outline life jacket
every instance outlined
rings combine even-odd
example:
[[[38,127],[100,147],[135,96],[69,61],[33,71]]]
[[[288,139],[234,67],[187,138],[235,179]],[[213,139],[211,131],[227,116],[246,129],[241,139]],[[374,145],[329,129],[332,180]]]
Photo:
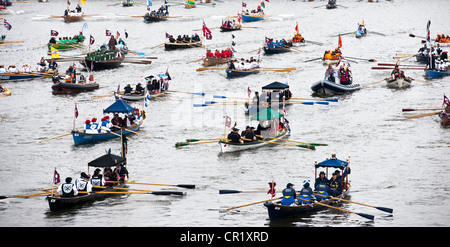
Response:
[[[70,183],[65,183],[61,185],[62,193],[61,197],[74,197],[75,195],[74,188],[74,184]]]
[[[316,200],[319,201],[326,199],[327,199],[328,195],[329,195],[328,192],[328,186],[324,184],[319,184],[317,187],[317,193],[315,193],[322,196],[316,196]]]
[[[281,201],[281,205],[290,205],[294,203],[295,203],[295,190],[291,188],[285,188],[282,193],[283,193],[283,197]]]

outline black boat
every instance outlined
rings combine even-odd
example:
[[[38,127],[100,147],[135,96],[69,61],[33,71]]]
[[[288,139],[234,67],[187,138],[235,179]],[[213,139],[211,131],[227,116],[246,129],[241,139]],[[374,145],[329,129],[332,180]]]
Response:
[[[328,199],[319,200],[322,197],[316,196],[315,200],[309,203],[303,202],[306,204],[285,205],[281,205],[281,201],[266,201],[263,205],[268,209],[269,219],[271,220],[275,220],[277,219],[295,215],[299,215],[325,208],[330,205],[336,205],[342,202],[340,200],[332,199]],[[349,169],[349,162],[340,160],[333,157],[317,164],[315,164],[316,174],[317,178],[317,169],[320,167],[326,168],[328,173],[328,168],[340,169],[348,172],[344,172],[347,176],[343,177],[344,182],[344,189],[342,194],[334,197],[341,199],[343,199],[347,197],[351,187],[348,179]]]
[[[72,197],[61,197],[54,195],[50,195],[46,197],[51,211],[55,211],[76,206],[86,204],[84,203],[92,202],[104,199],[114,194],[110,192],[114,192],[123,191],[114,188],[122,188],[126,187],[125,183],[119,183],[114,183],[112,188],[112,185],[106,186],[108,188],[98,191],[94,191],[89,194],[84,193],[80,193],[76,196]],[[103,167],[101,168],[110,167],[115,167],[121,164],[126,164],[126,158],[108,153],[88,163],[88,166],[93,167]]]
[[[166,51],[167,50],[183,49],[187,48],[200,47],[202,46],[202,42],[203,40],[201,37],[200,41],[196,41],[187,43],[180,42],[182,43],[170,42],[168,42],[164,43]]]
[[[53,84],[52,87],[53,92],[55,93],[80,92],[87,91],[91,91],[99,88],[99,84],[95,83],[88,83],[80,84],[72,83],[58,82],[60,83]]]
[[[270,48],[266,46],[264,48],[263,46],[264,53],[267,54],[276,54],[289,52],[291,51],[289,47]]]
[[[83,65],[83,66],[90,70],[110,69],[119,67],[124,60],[124,53],[120,52],[120,56],[116,56],[118,55],[113,51],[114,52],[101,52],[95,51],[97,52],[92,52],[86,55],[85,59],[79,62]]]
[[[162,16],[150,15],[148,13],[142,18],[144,18],[144,22],[148,23],[155,22],[165,21],[170,17],[166,16]]]

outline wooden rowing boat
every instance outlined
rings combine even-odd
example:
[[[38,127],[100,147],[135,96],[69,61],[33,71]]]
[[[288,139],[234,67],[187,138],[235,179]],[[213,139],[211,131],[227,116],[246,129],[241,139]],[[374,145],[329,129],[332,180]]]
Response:
[[[233,152],[245,150],[263,146],[270,144],[271,143],[255,141],[249,142],[239,143],[235,143],[224,140],[220,140],[219,143],[221,150],[222,153]],[[288,132],[286,128],[280,129],[282,130],[277,131],[277,136],[276,134],[275,138],[282,138],[287,135]],[[269,138],[262,139],[262,141],[266,141],[277,142],[277,140],[269,137]]]
[[[441,120],[441,124],[445,127],[450,126],[450,115],[447,113],[443,111],[439,114],[439,116]]]
[[[332,9],[337,8],[337,4],[335,3],[328,3],[326,6],[327,9]]]
[[[252,74],[260,73],[259,72],[259,70],[255,69],[242,70],[236,69],[226,69],[226,72],[227,78],[232,78],[246,76]]]
[[[312,197],[313,200],[309,203],[302,200],[298,200],[299,204],[285,205],[281,205],[281,200],[275,201],[267,201],[262,204],[267,208],[269,217],[271,221],[291,216],[302,215],[310,213],[322,209],[327,208],[327,205],[339,206],[342,202],[340,200],[332,199],[325,199],[319,196]],[[320,167],[336,169],[340,169],[344,171],[349,168],[349,162],[331,158],[317,164],[315,164],[316,174],[317,177],[317,169]],[[348,177],[346,175],[344,183],[344,188],[343,193],[334,197],[341,199],[347,198],[351,187],[350,183],[345,181],[348,181]],[[349,174],[349,172],[343,172],[343,174]]]
[[[85,15],[83,14],[85,13],[77,13],[69,12],[68,14],[63,16],[64,22],[68,23],[71,22],[76,22],[81,21],[83,20]]]
[[[263,48],[265,54],[275,54],[284,53],[292,51],[289,47],[282,47],[272,48],[265,46]]]
[[[224,58],[208,57],[204,57],[203,60],[204,66],[213,66],[219,64],[224,64],[231,60],[231,58]]]
[[[158,22],[165,21],[169,18],[171,17],[167,16],[163,16],[149,15],[148,13],[142,18],[144,18],[144,22],[149,23],[154,22]]]
[[[12,95],[11,89],[10,91],[8,88],[3,87],[3,89],[0,93],[0,97],[7,97]]]
[[[73,93],[87,91],[92,91],[99,88],[99,84],[95,83],[87,83],[81,84],[60,82],[52,85],[52,89],[54,93],[67,93],[71,92]]]
[[[384,80],[387,82],[387,87],[400,89],[403,88],[410,87],[412,82],[412,79],[408,77],[402,78],[395,78],[389,77]]]
[[[224,26],[222,26],[220,28],[221,32],[227,32],[241,30],[241,25],[236,25],[229,28]]]
[[[26,73],[22,72],[16,73],[0,73],[0,80],[5,81],[12,81],[27,80],[39,78],[51,78],[54,72],[54,70],[49,70],[45,72],[34,72]]]
[[[340,60],[340,58],[338,57],[336,58],[326,59],[322,58],[323,64],[326,65],[330,65],[337,64]]]
[[[121,52],[119,57],[114,51],[102,52],[95,51],[87,54],[84,60],[80,61],[81,64],[85,67],[90,70],[92,70],[110,69],[119,67],[124,60],[125,56],[124,57],[124,53]]]
[[[264,14],[257,14],[253,15],[242,13],[242,21],[245,22],[250,22],[259,21],[264,19]]]
[[[188,48],[201,47],[202,45],[203,38],[201,38],[200,41],[198,41],[187,43],[179,43],[173,42],[175,43],[169,42],[164,43],[165,49],[168,50],[183,49]]]

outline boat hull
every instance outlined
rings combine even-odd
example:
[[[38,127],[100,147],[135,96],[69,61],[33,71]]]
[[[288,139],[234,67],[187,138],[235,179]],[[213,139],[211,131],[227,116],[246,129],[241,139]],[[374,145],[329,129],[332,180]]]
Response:
[[[60,51],[68,50],[73,49],[79,48],[83,46],[83,43],[78,42],[80,43],[70,44],[65,44],[55,43],[57,44],[48,43],[48,51],[51,52],[51,47],[52,47]]]
[[[291,51],[288,47],[276,48],[263,47],[264,53],[267,54],[276,54],[289,52]]]
[[[83,66],[89,69],[98,70],[107,69],[111,69],[116,68],[120,66],[124,59],[124,57],[110,59],[100,60],[94,60],[87,57],[86,56],[85,60],[79,62],[83,65]]]
[[[219,64],[224,64],[231,60],[228,58],[219,58],[211,57],[207,57],[203,59],[204,66],[213,66]]]
[[[425,70],[426,77],[431,78],[438,78],[446,76],[450,74],[450,70],[441,71],[431,70]]]
[[[82,84],[68,83],[67,83],[62,82],[52,85],[52,89],[53,91],[58,93],[75,92],[92,91],[99,88],[99,84],[95,83]]]
[[[160,16],[162,17],[155,16],[151,16],[150,15],[142,17],[144,18],[144,22],[149,23],[154,22],[158,22],[165,21],[169,18],[166,16]]]
[[[267,208],[270,221],[297,215],[305,214],[323,209],[328,207],[315,203],[289,206],[287,205],[280,205],[280,201],[274,202],[266,201],[263,205]],[[341,204],[341,201],[337,200],[327,199],[319,201],[322,204],[331,205],[335,206]],[[343,199],[348,196],[349,190],[344,192],[344,193],[336,197]]]
[[[410,87],[411,85],[412,80],[405,78],[395,78],[397,79],[388,78],[387,80],[386,78],[387,86],[387,87],[391,88],[395,88],[398,89]]]
[[[335,83],[324,79],[313,84],[311,88],[314,92],[322,95],[326,95],[339,94],[348,93],[362,89],[361,88],[360,84],[356,84],[344,85]]]
[[[97,142],[109,140],[111,139],[120,137],[120,130],[114,131],[115,134],[109,133],[83,133],[83,131],[73,131],[71,132],[74,140],[75,145],[79,145]],[[132,125],[131,127],[127,127],[128,130],[123,130],[123,135],[127,135],[133,132],[130,131],[137,131],[140,127],[143,121],[142,119],[139,123],[140,124]]]
[[[238,27],[226,28],[228,27],[221,26],[220,28],[221,32],[229,32],[234,31],[241,30],[241,27],[240,26]]]
[[[227,142],[222,140],[218,142],[220,146],[222,154],[223,153],[233,152],[251,149],[263,146],[270,144],[271,143],[264,142],[260,142],[256,141],[252,142],[236,143]],[[276,136],[276,138],[282,138],[287,135],[288,132],[285,128],[281,133]],[[276,141],[275,139],[267,138],[268,139],[264,139],[264,141]]]
[[[51,78],[53,74],[53,70],[50,70],[46,72],[41,72],[21,73],[1,73],[0,76],[0,80],[3,81],[13,81],[28,80],[32,79],[45,77],[46,78]]]
[[[249,15],[243,14],[241,15],[242,17],[242,21],[245,22],[250,22],[259,21],[264,19],[264,18],[263,14],[262,16]]]
[[[82,15],[65,15],[63,16],[64,22],[68,23],[71,22],[75,22],[82,21],[84,18],[84,14]]]
[[[198,42],[184,43],[164,43],[165,49],[166,50],[184,49],[188,48],[201,47],[202,45],[202,41],[196,41]]]
[[[439,115],[439,116],[441,119],[441,124],[445,127],[450,126],[450,115],[444,112],[441,112]]]
[[[233,70],[227,69],[226,72],[227,78],[232,78],[246,76],[251,74],[255,74],[259,72],[260,71],[255,69],[243,70]]]

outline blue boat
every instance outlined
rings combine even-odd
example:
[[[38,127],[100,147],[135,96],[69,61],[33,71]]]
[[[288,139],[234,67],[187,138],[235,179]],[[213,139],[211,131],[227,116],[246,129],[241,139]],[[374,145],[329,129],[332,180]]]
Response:
[[[245,76],[252,74],[255,74],[259,72],[260,71],[256,69],[240,70],[236,69],[230,70],[231,69],[226,69],[227,78],[231,78]]]
[[[438,78],[446,76],[450,74],[450,70],[443,70],[439,71],[435,70],[425,70],[426,76],[429,78]]]
[[[264,19],[264,15],[255,15],[245,14],[240,15],[242,16],[242,21],[245,22],[250,22],[259,21]]]
[[[323,80],[318,81],[312,85],[311,89],[316,93],[324,95],[337,94],[347,93],[359,90],[361,89],[361,86],[358,84],[343,85],[323,79]]]
[[[87,133],[83,130],[74,130],[71,132],[74,140],[75,145],[85,144],[90,143],[102,141],[120,137],[121,130],[116,128],[112,131],[108,131],[103,133],[102,132],[96,133]],[[119,99],[115,101],[116,102],[103,111],[103,113],[109,113],[116,114],[122,113],[126,115],[131,114],[136,110],[134,108],[123,101]],[[138,130],[142,124],[145,117],[141,116],[136,123],[132,123],[132,125],[127,127],[122,130],[123,135],[127,135]]]
[[[53,70],[49,70],[45,72],[35,72],[25,73],[21,72],[17,73],[0,73],[0,80],[3,81],[13,81],[28,80],[38,78],[43,78],[41,77],[47,78],[51,78],[53,74],[54,71]]]

